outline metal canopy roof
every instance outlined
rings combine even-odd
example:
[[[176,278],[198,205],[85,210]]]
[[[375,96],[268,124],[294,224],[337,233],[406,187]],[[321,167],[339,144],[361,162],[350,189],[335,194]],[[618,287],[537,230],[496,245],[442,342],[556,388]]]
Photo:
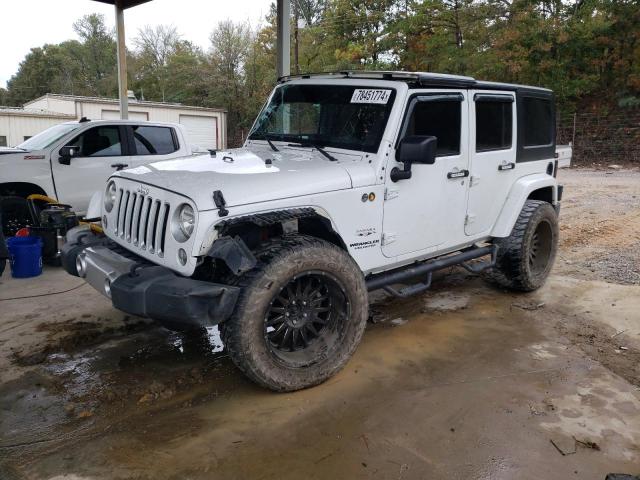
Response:
[[[121,0],[118,2],[121,6],[121,8],[126,9],[151,1],[152,0]],[[116,4],[116,0],[94,0],[96,1],[107,4],[114,5]]]

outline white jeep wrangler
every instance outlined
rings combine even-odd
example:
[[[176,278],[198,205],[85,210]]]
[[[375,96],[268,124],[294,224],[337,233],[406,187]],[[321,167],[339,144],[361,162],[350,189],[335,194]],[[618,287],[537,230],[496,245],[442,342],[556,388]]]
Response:
[[[321,383],[345,366],[362,337],[368,317],[368,291],[384,288],[388,293],[403,297],[429,289],[433,272],[456,264],[487,275],[493,282],[513,290],[530,291],[542,286],[553,264],[558,240],[558,214],[562,189],[556,182],[554,98],[551,91],[540,88],[477,81],[469,77],[407,72],[342,72],[334,74],[288,77],[281,79],[256,121],[243,148],[154,163],[116,172],[110,178],[101,199],[103,237],[81,227],[70,232],[64,251],[64,267],[110,298],[116,309],[155,319],[172,329],[218,325],[230,358],[249,378],[272,390],[291,391]]]

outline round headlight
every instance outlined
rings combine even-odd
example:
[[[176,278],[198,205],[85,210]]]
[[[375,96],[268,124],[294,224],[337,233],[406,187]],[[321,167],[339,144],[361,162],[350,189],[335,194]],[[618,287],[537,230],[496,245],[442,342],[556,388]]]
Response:
[[[195,219],[194,212],[191,206],[187,204],[183,204],[180,208],[178,214],[178,225],[180,230],[187,240],[192,234],[194,229]]]
[[[111,212],[115,204],[117,191],[116,185],[114,181],[110,181],[108,185],[105,193],[104,202],[104,207],[107,212]]]

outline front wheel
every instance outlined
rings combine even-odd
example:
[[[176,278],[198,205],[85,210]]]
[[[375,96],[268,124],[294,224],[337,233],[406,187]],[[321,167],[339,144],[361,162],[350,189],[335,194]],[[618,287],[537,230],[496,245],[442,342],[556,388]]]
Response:
[[[495,267],[487,275],[489,280],[500,286],[514,290],[527,292],[535,290],[542,286],[551,271],[556,255],[558,240],[558,224],[556,212],[548,202],[527,199],[509,237],[495,239],[494,243],[498,246],[498,253]]]
[[[330,243],[311,237],[296,235],[277,239],[256,255],[259,261],[257,267],[240,277],[238,283],[243,289],[232,317],[220,326],[224,344],[233,362],[251,379],[264,387],[278,391],[293,391],[319,384],[338,372],[346,363],[362,338],[368,315],[368,295],[362,272],[348,254]]]

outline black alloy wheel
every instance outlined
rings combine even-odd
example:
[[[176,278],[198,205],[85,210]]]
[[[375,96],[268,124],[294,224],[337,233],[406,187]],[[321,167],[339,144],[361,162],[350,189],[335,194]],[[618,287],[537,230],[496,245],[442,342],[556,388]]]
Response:
[[[553,232],[551,224],[548,220],[542,220],[537,226],[534,232],[529,253],[529,267],[534,275],[541,275],[548,267],[553,248]]]
[[[264,323],[264,336],[270,352],[276,359],[290,367],[304,367],[313,364],[332,351],[340,340],[343,332],[342,320],[350,315],[350,306],[344,289],[339,280],[326,272],[316,271],[307,271],[293,277],[273,298],[267,311]]]

